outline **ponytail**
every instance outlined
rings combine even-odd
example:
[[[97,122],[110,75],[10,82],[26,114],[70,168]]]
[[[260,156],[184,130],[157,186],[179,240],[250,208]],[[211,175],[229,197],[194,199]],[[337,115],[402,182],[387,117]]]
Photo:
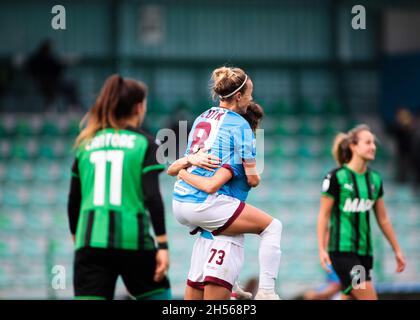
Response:
[[[119,74],[115,74],[107,78],[95,103],[89,111],[84,116],[80,124],[81,131],[75,142],[75,147],[77,147],[83,142],[92,138],[98,131],[109,127],[117,129],[121,129],[124,124],[121,120],[132,115],[134,107],[137,103],[143,102],[147,94],[147,88],[145,84],[129,79],[123,79]]]
[[[332,153],[333,157],[339,166],[341,166],[349,162],[352,158],[353,154],[350,147],[351,144],[358,144],[358,136],[359,132],[363,131],[367,131],[371,132],[370,127],[364,124],[360,124],[353,128],[348,133],[344,133],[340,132],[335,137],[332,149]]]
[[[350,161],[352,156],[352,152],[350,148],[349,138],[348,134],[342,133],[338,133],[335,138],[333,144],[332,153],[333,157],[339,166],[341,166],[346,163]]]

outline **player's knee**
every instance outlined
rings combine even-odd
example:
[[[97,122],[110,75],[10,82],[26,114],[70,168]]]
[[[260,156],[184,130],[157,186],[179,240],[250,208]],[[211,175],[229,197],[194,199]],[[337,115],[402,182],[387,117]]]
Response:
[[[274,218],[270,225],[272,226],[273,231],[281,236],[282,231],[283,227],[283,225],[280,220]]]
[[[261,234],[263,236],[264,234],[268,234],[275,235],[280,237],[282,232],[282,228],[283,228],[282,224],[278,219],[274,218],[273,219],[271,222]]]

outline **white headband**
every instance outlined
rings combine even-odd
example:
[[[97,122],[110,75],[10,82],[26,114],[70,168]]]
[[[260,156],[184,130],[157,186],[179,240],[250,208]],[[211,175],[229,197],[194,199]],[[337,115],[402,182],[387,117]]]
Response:
[[[222,99],[227,98],[233,95],[239,91],[245,84],[247,81],[248,77],[245,73],[245,79],[243,83],[235,90],[231,93],[227,95],[223,96],[218,95],[220,96],[218,97]]]

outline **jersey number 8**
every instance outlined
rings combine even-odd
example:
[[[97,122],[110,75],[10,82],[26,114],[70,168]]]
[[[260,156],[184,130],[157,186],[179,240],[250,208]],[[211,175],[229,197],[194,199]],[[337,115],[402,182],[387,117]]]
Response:
[[[209,138],[211,130],[211,123],[207,122],[201,122],[197,124],[193,133],[193,138],[190,149],[190,153],[194,154],[205,147],[205,141]]]

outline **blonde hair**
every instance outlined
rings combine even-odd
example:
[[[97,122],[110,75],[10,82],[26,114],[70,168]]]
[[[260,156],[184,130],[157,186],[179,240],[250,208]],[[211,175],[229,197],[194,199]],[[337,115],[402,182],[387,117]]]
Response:
[[[90,139],[100,130],[110,127],[120,129],[124,125],[123,120],[129,117],[133,114],[134,106],[138,103],[143,102],[147,94],[147,87],[144,83],[129,79],[123,79],[119,74],[114,74],[107,78],[95,103],[82,119],[80,123],[81,132],[76,139],[74,147],[78,147],[83,142]]]
[[[214,99],[218,98],[222,101],[231,100],[234,93],[239,92],[244,93],[247,87],[247,83],[248,77],[242,69],[238,68],[232,68],[223,66],[214,70],[211,77],[212,83],[211,88],[213,100]]]
[[[353,155],[350,146],[352,144],[357,144],[359,139],[358,134],[363,131],[367,131],[371,132],[370,127],[364,124],[360,124],[355,127],[346,133],[339,132],[335,137],[332,149],[332,153],[333,157],[340,166],[347,163],[351,160]]]

